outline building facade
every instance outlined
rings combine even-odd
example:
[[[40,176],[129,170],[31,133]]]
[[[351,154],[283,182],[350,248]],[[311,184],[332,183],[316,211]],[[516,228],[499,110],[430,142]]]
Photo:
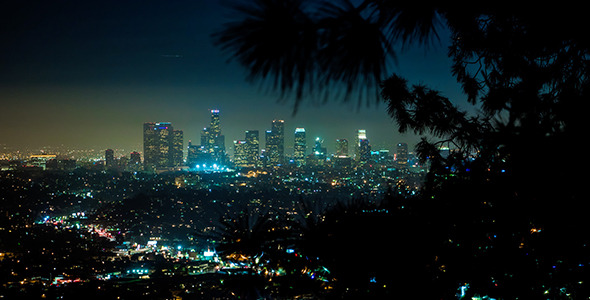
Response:
[[[257,130],[247,130],[245,133],[246,151],[246,155],[247,165],[250,167],[255,167],[259,166],[260,160],[259,131]]]
[[[358,140],[357,161],[359,165],[363,165],[369,162],[371,158],[371,147],[368,139],[366,134],[366,130],[360,129],[362,130],[358,130]]]
[[[211,119],[209,127],[204,128],[201,133],[201,151],[203,151],[211,157],[210,159],[215,163],[219,165],[224,165],[226,162],[226,158],[225,137],[226,136],[222,135],[220,123],[220,111],[217,109],[210,109]]]
[[[284,162],[284,120],[273,120],[271,130],[266,131],[266,146],[265,153],[267,160],[268,165],[273,166],[282,165]]]
[[[294,154],[293,158],[294,162],[297,166],[301,166],[305,164],[305,158],[307,145],[306,142],[306,133],[304,128],[297,128],[295,129],[294,140]]]
[[[145,122],[143,130],[144,160],[144,167],[148,170],[152,170],[163,169],[180,166],[182,164],[183,134],[181,130],[175,130],[170,122]]]
[[[397,145],[396,158],[396,164],[398,168],[402,169],[406,169],[408,166],[408,145],[405,143],[398,143]]]
[[[234,163],[236,167],[248,167],[248,159],[247,142],[244,140],[237,140],[233,142],[234,144]]]

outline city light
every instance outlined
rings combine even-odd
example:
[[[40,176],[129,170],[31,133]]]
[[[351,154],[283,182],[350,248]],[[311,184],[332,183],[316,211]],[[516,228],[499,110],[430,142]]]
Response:
[[[587,13],[582,6],[535,5],[535,9],[444,5],[407,7],[392,1],[260,1],[94,2],[7,1],[2,7],[3,46],[0,96],[3,126],[0,131],[0,299],[446,299],[469,300],[544,299],[590,299],[590,233],[586,204],[587,169],[582,142],[587,134],[585,102],[590,98],[590,48]]]

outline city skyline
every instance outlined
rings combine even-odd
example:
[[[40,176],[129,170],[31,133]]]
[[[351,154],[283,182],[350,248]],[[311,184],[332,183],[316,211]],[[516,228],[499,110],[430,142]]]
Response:
[[[296,126],[293,130],[289,131],[284,129],[285,124],[284,120],[277,119],[273,119],[270,124],[266,129],[251,128],[243,130],[242,136],[237,138],[225,141],[223,151],[233,158],[236,145],[240,145],[255,142],[258,155],[265,152],[273,151],[275,147],[282,148],[277,155],[285,157],[295,158],[299,155],[299,159],[313,152],[313,142],[317,139],[321,139],[323,147],[327,149],[327,153],[338,155],[341,141],[346,141],[351,140],[360,143],[360,140],[366,140],[371,145],[373,151],[384,150],[394,151],[401,143],[408,144],[403,140],[397,141],[393,144],[378,141],[374,142],[370,137],[371,133],[367,134],[367,129],[357,129],[346,137],[342,137],[310,136],[305,133],[310,131],[305,127]],[[200,143],[196,142],[200,139],[187,139],[184,134],[183,146],[185,159],[190,160],[187,155],[190,150],[191,146],[209,148],[203,144],[209,144],[206,137],[211,127],[205,127],[201,131]],[[211,114],[211,126],[215,123],[217,133],[225,130],[223,112],[218,108],[208,110]],[[145,124],[166,124],[171,126],[175,126],[173,122],[154,121],[143,123]],[[280,131],[280,137],[275,136],[274,131],[276,130]],[[353,150],[348,150],[346,153],[354,156]],[[266,133],[266,137],[264,139],[259,132]],[[296,149],[299,144],[299,151],[303,153],[297,154],[298,150]],[[145,137],[144,135],[143,147],[145,148]],[[245,150],[243,151],[250,152],[255,150]],[[276,124],[281,125],[279,130]],[[274,141],[278,138],[281,142]],[[176,127],[179,131],[185,131]],[[127,155],[127,153],[121,153],[121,155]],[[249,157],[253,154],[247,154]]]
[[[385,104],[359,105],[354,98],[345,104],[334,98],[322,105],[320,100],[306,99],[293,116],[293,101],[279,101],[276,94],[266,92],[265,88],[246,80],[246,71],[212,44],[210,35],[228,20],[228,10],[218,2],[200,1],[165,3],[146,1],[139,7],[131,3],[117,3],[116,10],[110,9],[113,3],[66,3],[62,6],[26,1],[11,4],[6,11],[12,12],[4,21],[14,30],[6,35],[6,48],[1,49],[0,98],[3,102],[3,121],[17,126],[0,127],[0,143],[16,147],[64,146],[88,149],[122,148],[132,151],[141,149],[140,124],[154,120],[170,122],[183,129],[185,141],[198,141],[202,124],[208,121],[207,109],[219,106],[225,117],[226,142],[242,139],[244,130],[256,129],[263,133],[272,119],[285,119],[286,133],[305,126],[309,137],[321,136],[327,139],[352,138],[357,129],[364,128],[384,147],[392,148],[398,141],[405,141],[412,147],[420,138],[412,134],[400,135],[394,123],[387,114]],[[391,70],[407,76],[411,83],[428,85],[445,93],[451,100],[461,102],[459,86],[449,74],[450,61],[446,56],[446,46],[442,43],[426,52],[409,47],[398,53],[398,64]],[[292,140],[286,140],[287,149],[292,148]]]
[[[357,138],[359,130],[368,131],[365,129],[355,128],[348,132],[336,136],[325,136],[318,133],[329,132],[328,130],[324,129],[311,128],[301,125],[286,124],[284,140],[284,154],[293,157],[295,149],[295,137],[298,130],[304,130],[304,134],[307,138],[307,153],[309,153],[313,147],[313,141],[317,138],[324,140],[323,144],[327,149],[329,153],[336,153],[339,140],[349,140],[353,141]],[[21,151],[25,150],[34,151],[43,151],[47,153],[54,153],[59,150],[89,150],[96,151],[100,153],[105,150],[113,150],[116,156],[127,156],[132,152],[145,153],[144,146],[144,137],[141,128],[136,129],[135,135],[132,139],[122,135],[123,139],[130,140],[139,137],[139,143],[131,144],[122,144],[108,143],[104,146],[83,148],[73,145],[56,144],[50,145],[38,145],[30,147],[19,147],[20,145],[13,145],[6,143],[0,144],[6,151],[14,150]],[[199,145],[202,138],[203,130],[203,124],[191,124],[193,131],[187,133],[181,126],[177,126],[176,122],[164,121],[147,121],[141,124],[154,123],[171,124],[176,128],[183,133],[182,147],[185,160],[187,157],[187,152],[191,145]],[[233,141],[240,140],[244,140],[244,134],[250,131],[258,131],[263,134],[259,137],[260,145],[260,150],[264,150],[266,146],[266,140],[263,136],[265,132],[269,130],[271,126],[261,126],[261,128],[252,128],[243,126],[244,129],[230,130],[241,136],[226,139],[226,152],[233,157]],[[394,135],[400,139],[398,140],[389,139],[383,140],[379,140],[378,131],[368,133],[371,138],[368,138],[373,146],[374,150],[385,149],[394,151],[398,143],[407,143],[412,151],[414,146],[401,136]],[[272,120],[262,120],[262,123],[266,122],[270,125]],[[417,137],[409,135],[409,141]],[[221,124],[228,122],[222,117]],[[337,132],[343,132],[346,130],[341,130]],[[217,110],[222,115],[224,113]],[[205,113],[210,112],[207,109]],[[310,132],[318,134],[309,134]]]
[[[0,14],[3,46],[0,50],[0,262],[1,299],[337,299],[590,299],[590,236],[585,207],[584,160],[578,164],[574,151],[584,130],[582,105],[590,89],[590,49],[584,16],[547,6],[539,11],[434,5],[417,8],[379,0],[212,0],[72,1],[21,0],[4,2]]]

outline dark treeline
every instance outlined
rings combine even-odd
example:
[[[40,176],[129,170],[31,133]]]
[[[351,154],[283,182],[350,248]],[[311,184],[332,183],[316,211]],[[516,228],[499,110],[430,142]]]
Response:
[[[344,87],[344,99],[384,102],[399,131],[422,134],[426,137],[415,147],[421,158],[431,164],[424,190],[406,206],[411,213],[375,228],[377,241],[393,240],[391,260],[378,256],[380,262],[403,261],[397,267],[391,262],[389,278],[394,286],[407,287],[391,290],[393,294],[435,299],[456,297],[457,287],[463,286],[463,297],[484,296],[500,299],[575,299],[589,296],[584,284],[588,276],[586,251],[588,224],[583,215],[585,184],[583,174],[588,170],[586,162],[577,159],[585,126],[583,104],[589,97],[588,59],[590,41],[584,32],[586,13],[548,6],[519,8],[426,6],[416,7],[397,7],[393,1],[366,0],[354,4],[348,1],[284,1],[262,0],[234,6],[236,19],[213,36],[215,42],[234,59],[247,69],[251,78],[269,86],[285,99],[293,99],[295,112],[300,102],[335,99],[336,89]],[[457,80],[474,111],[461,109],[439,92],[425,85],[409,83],[401,74],[391,74],[388,68],[399,46],[414,45],[433,48],[438,43],[448,46],[448,56],[452,63],[450,72]],[[439,146],[452,148],[450,156],[441,156]],[[442,30],[450,32],[448,41],[439,41]],[[339,222],[344,229],[347,218],[345,213]],[[407,226],[395,226],[401,218]],[[367,277],[363,271],[354,272],[350,273]],[[354,221],[358,229],[366,223]],[[381,244],[370,251],[381,251]]]

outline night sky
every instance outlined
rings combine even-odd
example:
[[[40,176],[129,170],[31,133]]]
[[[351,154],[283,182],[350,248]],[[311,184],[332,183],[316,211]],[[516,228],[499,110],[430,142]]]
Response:
[[[272,118],[285,119],[286,153],[291,155],[294,128],[305,127],[309,145],[316,136],[324,138],[328,151],[333,151],[336,138],[354,139],[357,129],[366,129],[373,148],[395,150],[394,144],[406,141],[411,147],[419,139],[413,135],[399,135],[393,121],[387,116],[385,104],[357,107],[356,101],[345,104],[335,100],[319,107],[304,101],[296,115],[292,116],[293,102],[277,103],[276,96],[245,80],[246,70],[228,60],[229,56],[213,45],[209,35],[227,21],[228,9],[218,1],[208,0],[182,1],[34,1],[18,0],[2,4],[0,15],[2,42],[0,49],[0,89],[1,109],[0,144],[16,147],[64,146],[79,149],[85,148],[102,149],[111,148],[126,151],[142,150],[142,123],[149,121],[169,121],[178,129],[184,130],[185,147],[190,139],[197,145],[200,141],[200,130],[210,122],[209,109],[220,108],[222,132],[225,136],[229,152],[233,140],[244,139],[244,130],[260,130],[261,144],[264,144],[264,130],[270,129]],[[448,36],[442,33],[440,45],[426,51],[422,48],[403,50],[398,47],[398,64],[391,69],[414,83],[423,83],[461,104],[463,98],[455,81],[450,75],[450,60],[446,57]]]

